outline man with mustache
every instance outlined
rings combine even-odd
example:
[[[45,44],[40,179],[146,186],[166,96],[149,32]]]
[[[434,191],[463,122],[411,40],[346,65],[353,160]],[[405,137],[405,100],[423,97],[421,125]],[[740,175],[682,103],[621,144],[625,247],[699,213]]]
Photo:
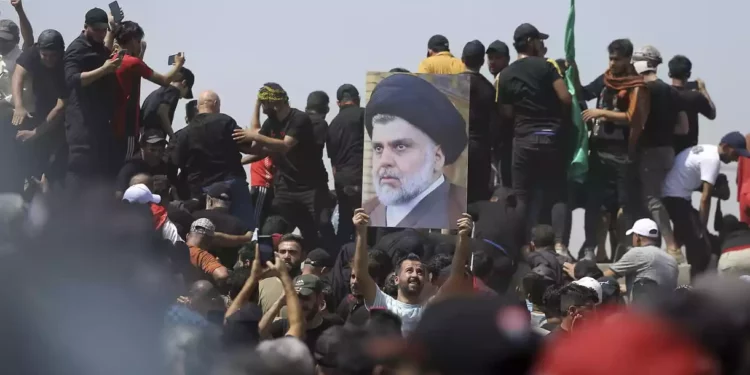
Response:
[[[371,218],[371,226],[413,228],[448,228],[455,229],[457,220],[466,207],[466,189],[453,184],[443,175],[443,167],[455,163],[467,145],[466,122],[450,100],[429,82],[419,77],[408,74],[395,74],[384,79],[376,86],[366,107],[365,126],[372,139],[372,172],[373,185],[377,196],[363,204],[365,211]]]

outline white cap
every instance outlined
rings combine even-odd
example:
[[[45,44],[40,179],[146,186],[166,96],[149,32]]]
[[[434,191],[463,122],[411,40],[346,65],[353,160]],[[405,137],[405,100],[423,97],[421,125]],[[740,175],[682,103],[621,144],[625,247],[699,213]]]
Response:
[[[123,196],[123,200],[126,200],[131,203],[141,203],[139,204],[153,203],[157,204],[161,202],[161,198],[158,194],[153,194],[146,185],[142,184],[137,184],[132,186],[131,186],[124,192]]]
[[[589,277],[585,277],[578,280],[574,281],[574,284],[580,285],[593,290],[597,293],[598,299],[597,305],[601,303],[603,298],[603,293],[602,288],[600,282],[593,278]]]
[[[643,218],[635,222],[632,228],[626,232],[626,235],[630,235],[635,234],[646,237],[655,238],[659,238],[659,232],[657,224],[652,220],[647,218]]]

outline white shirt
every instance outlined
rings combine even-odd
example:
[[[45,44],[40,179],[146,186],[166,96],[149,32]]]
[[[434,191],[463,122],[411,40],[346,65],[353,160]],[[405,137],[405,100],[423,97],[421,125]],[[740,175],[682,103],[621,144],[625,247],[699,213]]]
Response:
[[[12,77],[15,70],[16,62],[21,53],[20,48],[16,45],[10,52],[4,55],[0,56],[0,95],[2,99],[12,104]]]
[[[408,202],[400,205],[386,206],[386,226],[395,226],[399,224],[412,210],[418,203],[433,191],[439,187],[445,180],[444,176],[443,175],[431,184],[428,188],[415,198]]]
[[[721,163],[717,145],[696,145],[679,153],[675,158],[674,165],[667,175],[663,187],[663,197],[676,197],[690,200],[693,192],[701,186],[703,181],[714,185],[719,172]]]
[[[423,309],[423,305],[413,304],[408,304],[401,302],[386,294],[377,286],[375,299],[371,305],[365,305],[368,310],[375,308],[383,308],[396,315],[402,320],[402,335],[407,336],[413,331],[414,331],[421,317]]]
[[[176,227],[168,218],[162,226],[161,230],[163,238],[171,241],[173,245],[179,242],[185,242],[180,236]]]

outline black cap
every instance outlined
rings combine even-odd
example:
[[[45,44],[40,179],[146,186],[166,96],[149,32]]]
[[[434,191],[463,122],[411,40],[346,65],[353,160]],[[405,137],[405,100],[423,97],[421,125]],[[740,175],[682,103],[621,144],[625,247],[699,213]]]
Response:
[[[518,42],[527,39],[527,38],[544,40],[548,39],[549,35],[542,33],[534,26],[528,23],[524,23],[517,27],[514,33],[514,41]]]
[[[507,57],[509,57],[509,48],[506,43],[503,42],[499,40],[494,40],[487,48],[486,53],[488,54],[492,53]]]
[[[463,50],[462,57],[464,58],[479,57],[483,57],[485,53],[485,48],[483,44],[478,40],[472,40],[466,44]]]
[[[317,248],[309,252],[304,262],[305,264],[309,264],[315,267],[330,267],[332,266],[331,262],[332,258],[327,251],[321,248]]]
[[[107,13],[103,10],[99,8],[93,8],[86,13],[85,20],[85,24],[91,27],[98,28],[107,28],[109,25],[109,21]]]
[[[384,114],[398,117],[408,122],[429,136],[436,144],[440,145],[445,157],[445,165],[449,165],[455,162],[467,146],[468,138],[466,130],[466,121],[447,96],[425,79],[409,74],[393,74],[380,81],[373,90],[365,111],[365,128],[372,137],[373,125],[372,121],[375,115]]]
[[[620,284],[615,278],[611,277],[602,277],[598,279],[602,289],[602,299],[601,303],[606,303],[615,302],[620,297],[621,293]]]
[[[207,196],[213,198],[227,201],[231,199],[231,192],[230,188],[227,183],[222,182],[218,182],[213,184],[208,187],[206,192]]]
[[[323,91],[314,91],[309,94],[307,100],[307,108],[314,108],[328,106],[330,102],[329,96]]]
[[[9,19],[0,20],[0,39],[8,41],[16,41],[20,39],[20,30],[17,24],[13,21]]]
[[[37,42],[39,49],[46,50],[51,50],[62,51],[65,49],[65,45],[63,37],[57,30],[49,29],[43,31],[39,36]]]
[[[750,152],[748,152],[746,141],[746,137],[740,133],[736,131],[727,134],[722,138],[720,143],[728,146],[734,149],[740,156],[745,157],[750,157]]]
[[[431,37],[428,42],[428,49],[438,52],[449,51],[449,43],[448,39],[444,36],[439,34]]]
[[[350,84],[343,84],[338,88],[337,93],[337,101],[349,101],[359,99],[359,93],[357,89],[354,85]]]
[[[162,142],[166,142],[166,136],[163,131],[156,129],[146,129],[141,136],[140,142],[144,143],[154,144]]]
[[[180,72],[183,78],[183,80],[187,81],[188,90],[185,96],[186,99],[193,99],[193,94],[192,89],[194,84],[195,78],[192,72],[188,69],[184,67],[180,68]]]

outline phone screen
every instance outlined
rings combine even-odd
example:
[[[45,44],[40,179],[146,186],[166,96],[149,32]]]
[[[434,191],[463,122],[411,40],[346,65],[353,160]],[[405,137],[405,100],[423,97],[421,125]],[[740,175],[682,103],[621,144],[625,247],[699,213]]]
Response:
[[[269,236],[263,235],[259,235],[257,241],[259,247],[260,259],[262,265],[264,265],[269,261],[273,261],[274,257],[273,240],[272,236],[268,235]]]
[[[121,22],[123,19],[123,17],[121,9],[117,1],[113,2],[109,4],[110,11],[115,22]]]
[[[170,55],[168,58],[168,65],[170,66],[175,64],[175,60],[176,54],[174,55]]]

